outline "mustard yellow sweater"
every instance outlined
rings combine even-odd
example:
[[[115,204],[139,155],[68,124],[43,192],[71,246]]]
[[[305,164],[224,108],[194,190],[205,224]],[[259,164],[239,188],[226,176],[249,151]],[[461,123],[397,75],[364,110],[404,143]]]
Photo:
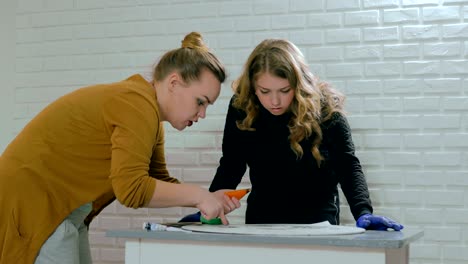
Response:
[[[9,145],[0,158],[0,263],[33,263],[42,245],[59,224],[75,209],[86,203],[93,202],[93,210],[87,220],[88,222],[115,198],[126,207],[137,208],[147,205],[153,195],[156,182],[154,178],[171,182],[179,182],[175,179],[170,177],[166,168],[164,152],[164,133],[156,100],[156,94],[152,85],[139,75],[135,75],[121,82],[92,86],[79,89],[56,100],[35,117]]]

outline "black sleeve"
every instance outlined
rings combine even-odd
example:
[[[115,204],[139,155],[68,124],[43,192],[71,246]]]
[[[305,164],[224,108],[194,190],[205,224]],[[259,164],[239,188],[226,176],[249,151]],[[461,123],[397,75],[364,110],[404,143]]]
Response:
[[[222,146],[222,155],[219,166],[209,189],[212,192],[222,189],[236,189],[242,178],[246,170],[245,149],[242,145],[246,143],[242,138],[244,132],[239,129],[236,124],[236,120],[243,120],[245,114],[232,106],[234,96],[230,102],[225,124]]]
[[[339,113],[334,113],[327,130],[329,134],[334,151],[335,161],[333,169],[336,171],[341,188],[346,198],[351,210],[351,212],[356,220],[363,214],[368,213],[372,213],[373,210],[365,177],[359,160],[355,154],[355,149],[351,134],[351,130],[347,120],[343,114]]]

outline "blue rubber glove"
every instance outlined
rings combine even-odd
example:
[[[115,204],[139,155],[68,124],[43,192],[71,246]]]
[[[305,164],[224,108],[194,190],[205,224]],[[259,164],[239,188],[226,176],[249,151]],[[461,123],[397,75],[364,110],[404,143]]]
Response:
[[[404,228],[404,226],[393,220],[389,218],[382,216],[375,215],[369,214],[364,214],[358,218],[357,223],[356,221],[356,226],[359,227],[363,228],[367,230],[386,230],[390,228],[394,229],[395,231],[399,231]]]
[[[187,215],[177,222],[200,222],[201,213],[199,210],[199,212],[192,214]]]

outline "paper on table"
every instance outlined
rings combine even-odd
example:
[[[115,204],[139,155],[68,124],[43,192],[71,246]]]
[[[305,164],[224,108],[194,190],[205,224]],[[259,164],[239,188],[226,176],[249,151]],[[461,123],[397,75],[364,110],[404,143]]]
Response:
[[[365,232],[365,229],[351,226],[346,226],[332,225],[327,221],[311,224],[244,224],[222,225],[187,225],[180,228],[197,232],[214,233],[235,234],[258,235],[289,236],[319,236],[338,235],[357,234]]]
[[[310,224],[310,226],[315,226],[320,227],[324,226],[323,227],[327,226],[331,226],[330,222],[328,221],[325,221],[321,222]]]

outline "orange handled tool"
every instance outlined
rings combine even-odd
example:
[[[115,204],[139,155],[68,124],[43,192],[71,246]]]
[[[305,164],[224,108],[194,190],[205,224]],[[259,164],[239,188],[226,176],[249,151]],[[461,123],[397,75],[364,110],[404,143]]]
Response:
[[[242,189],[230,191],[225,192],[226,195],[231,198],[234,197],[238,200],[241,200],[246,194],[250,192],[251,189],[249,188],[245,189]]]

